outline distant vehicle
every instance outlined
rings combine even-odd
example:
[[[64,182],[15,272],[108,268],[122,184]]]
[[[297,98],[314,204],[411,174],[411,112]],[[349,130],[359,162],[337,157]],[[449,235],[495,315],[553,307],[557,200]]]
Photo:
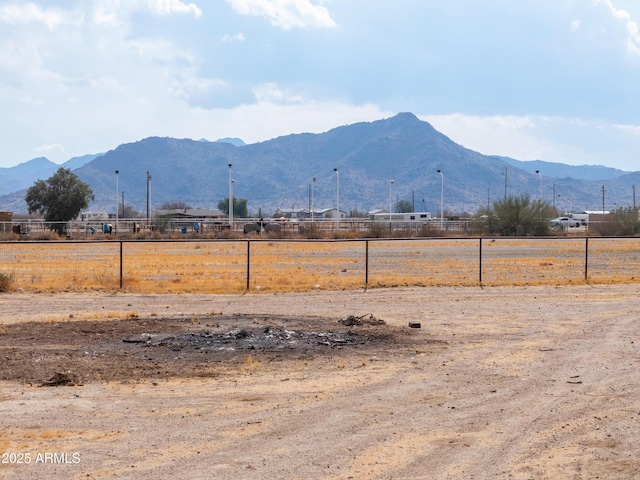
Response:
[[[551,220],[552,226],[556,228],[569,228],[581,226],[582,222],[580,220],[567,217],[558,217]]]
[[[585,212],[581,213],[573,213],[571,217],[574,220],[579,222],[581,226],[587,226],[589,222],[589,213]]]

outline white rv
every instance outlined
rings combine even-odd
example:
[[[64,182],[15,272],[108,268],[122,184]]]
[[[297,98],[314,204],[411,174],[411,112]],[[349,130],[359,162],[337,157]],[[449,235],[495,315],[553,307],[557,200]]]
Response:
[[[432,220],[430,212],[399,213],[388,213],[378,212],[370,214],[370,219],[375,222],[390,222],[388,221],[397,222],[428,222]]]

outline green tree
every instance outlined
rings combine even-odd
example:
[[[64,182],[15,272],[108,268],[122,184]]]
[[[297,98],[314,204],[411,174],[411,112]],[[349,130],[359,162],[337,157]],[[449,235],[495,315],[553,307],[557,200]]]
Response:
[[[140,212],[134,209],[133,208],[133,207],[129,205],[125,205],[123,206],[122,206],[119,213],[121,218],[136,218],[140,217]]]
[[[607,220],[590,224],[589,230],[604,236],[633,236],[640,233],[640,221],[638,209],[628,208],[618,208],[609,215]]]
[[[160,209],[166,210],[181,209],[191,209],[192,207],[188,204],[182,201],[170,201],[163,203],[160,207]]]
[[[41,214],[46,222],[52,222],[51,228],[61,235],[64,231],[64,223],[76,218],[82,210],[87,208],[90,200],[95,199],[92,189],[68,169],[61,167],[48,180],[39,180],[27,190],[25,200],[28,206],[29,213],[37,212]]]
[[[396,204],[396,212],[401,213],[413,213],[413,203],[406,200],[399,200]]]
[[[234,197],[233,202],[233,211],[234,217],[243,218],[248,217],[247,199],[239,198]],[[229,213],[229,199],[228,197],[218,202],[218,209],[228,215]]]
[[[482,229],[487,233],[507,236],[546,235],[550,234],[550,225],[547,219],[553,215],[553,208],[546,203],[538,200],[533,202],[527,194],[519,197],[510,196],[503,200],[494,201],[492,208],[483,208],[476,215],[473,227],[475,231]]]

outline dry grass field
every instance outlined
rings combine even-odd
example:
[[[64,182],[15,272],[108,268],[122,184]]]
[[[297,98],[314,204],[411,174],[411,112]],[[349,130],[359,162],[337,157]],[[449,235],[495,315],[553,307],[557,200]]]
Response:
[[[36,292],[87,291],[119,291],[137,293],[241,293],[246,291],[279,292],[351,289],[364,287],[486,285],[557,285],[595,283],[638,283],[640,279],[640,238],[479,239],[431,238],[404,240],[313,241],[194,241],[72,242],[21,242],[0,244],[0,273],[11,276],[13,290]]]

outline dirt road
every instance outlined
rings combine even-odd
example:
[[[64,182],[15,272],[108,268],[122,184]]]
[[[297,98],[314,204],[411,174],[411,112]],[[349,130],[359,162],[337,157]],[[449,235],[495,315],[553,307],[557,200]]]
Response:
[[[640,372],[640,306],[636,286],[496,288],[405,288],[300,294],[204,295],[2,295],[0,318],[0,376],[0,473],[0,478],[262,479],[267,478],[324,479],[632,479],[640,477]],[[350,316],[382,320],[386,323],[347,326],[337,321]],[[69,382],[40,387],[55,374],[68,372]],[[223,355],[214,340],[235,341]],[[421,329],[408,329],[408,322],[421,322]],[[279,335],[283,343],[265,344]]]

